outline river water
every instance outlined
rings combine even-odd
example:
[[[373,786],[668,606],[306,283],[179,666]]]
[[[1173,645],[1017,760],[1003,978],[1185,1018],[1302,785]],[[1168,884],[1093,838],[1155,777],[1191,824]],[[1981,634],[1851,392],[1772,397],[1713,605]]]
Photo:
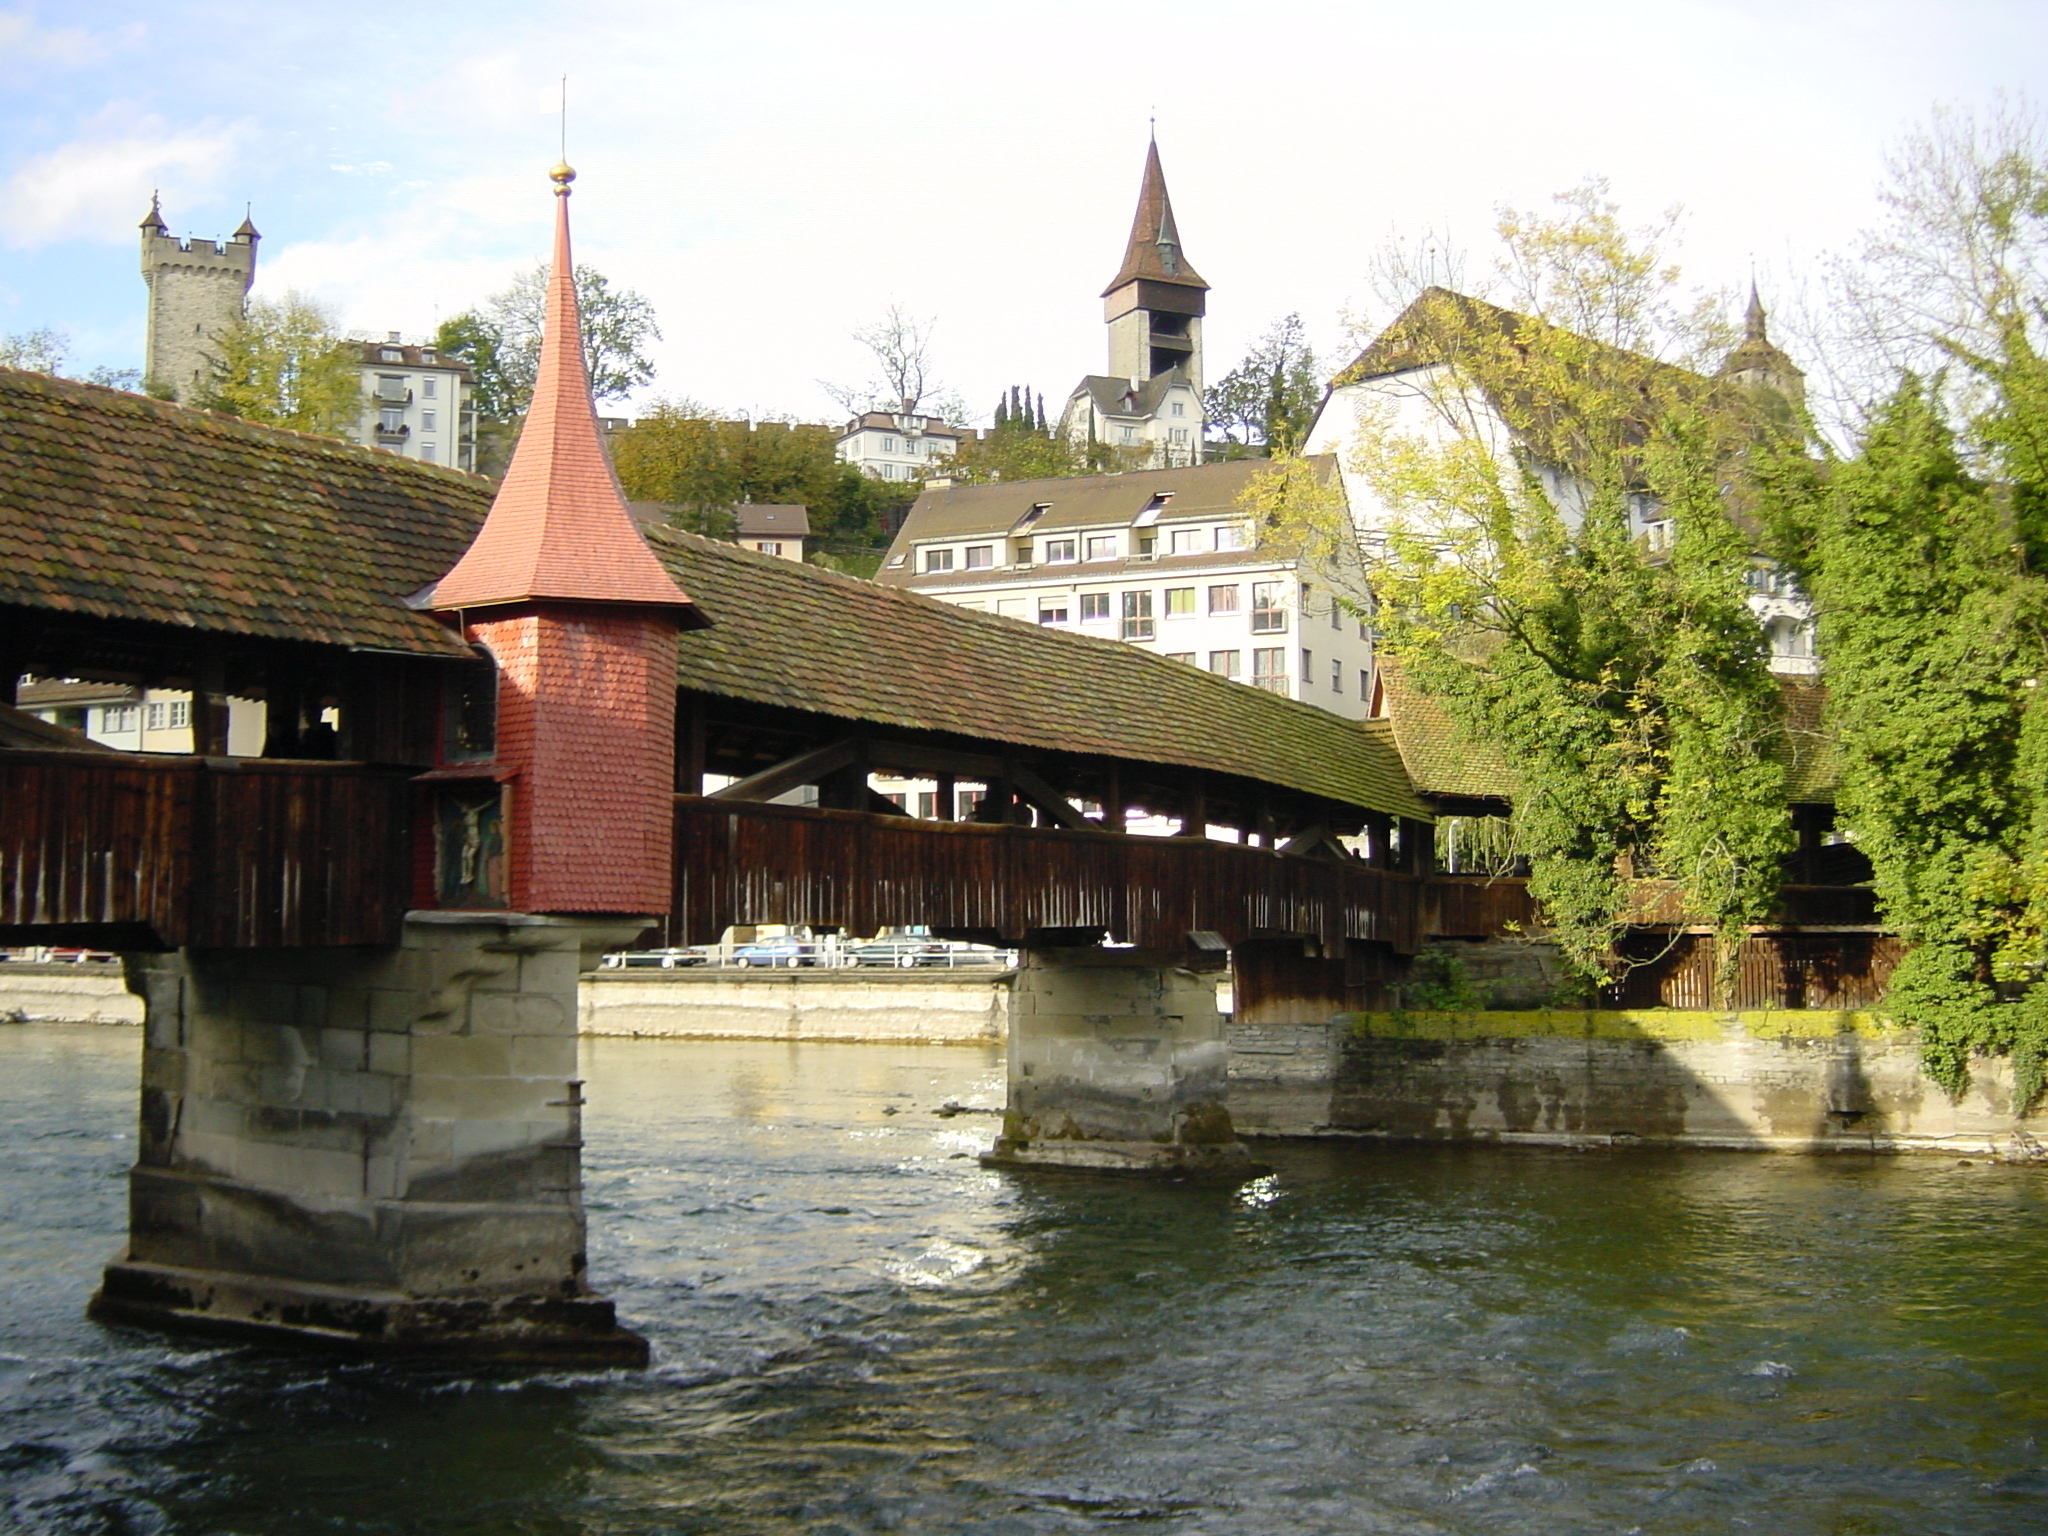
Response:
[[[1001,1061],[964,1048],[586,1041],[592,1276],[654,1345],[650,1371],[530,1377],[329,1364],[250,1349],[177,1344],[85,1323],[82,1307],[121,1230],[140,1040],[132,1028],[13,1026],[0,1040],[0,1531],[245,1536],[721,1533],[1416,1533],[1845,1536],[2048,1532],[2048,1173],[1943,1160],[1411,1149],[1335,1143],[1272,1146],[1273,1175],[1241,1190],[995,1174],[977,1165],[994,1118],[933,1110],[1001,1103]]]

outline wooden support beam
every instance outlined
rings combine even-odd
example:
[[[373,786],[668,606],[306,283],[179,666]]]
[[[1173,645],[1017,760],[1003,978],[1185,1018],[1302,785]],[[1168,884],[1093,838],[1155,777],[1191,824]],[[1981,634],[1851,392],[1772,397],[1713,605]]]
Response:
[[[200,756],[225,757],[229,750],[230,705],[226,691],[224,652],[217,643],[207,645],[199,658],[190,712],[194,754]]]
[[[1190,772],[1184,796],[1181,836],[1207,837],[1208,802],[1205,776],[1197,770]]]
[[[680,699],[677,715],[677,750],[675,756],[676,792],[698,796],[702,793],[708,748],[708,729],[702,697],[685,692]]]
[[[949,821],[957,819],[957,787],[956,776],[949,771],[935,774],[936,794],[936,819]]]
[[[1031,770],[1013,762],[1008,769],[1010,782],[1022,797],[1060,826],[1072,830],[1098,830],[1097,824]]]
[[[1107,763],[1103,807],[1104,811],[1103,824],[1105,829],[1121,834],[1127,830],[1128,806],[1124,791],[1121,765],[1114,758]]]
[[[757,801],[770,800],[791,789],[816,782],[827,775],[852,765],[861,758],[861,744],[857,738],[848,737],[804,752],[750,775],[712,793],[708,798]]]

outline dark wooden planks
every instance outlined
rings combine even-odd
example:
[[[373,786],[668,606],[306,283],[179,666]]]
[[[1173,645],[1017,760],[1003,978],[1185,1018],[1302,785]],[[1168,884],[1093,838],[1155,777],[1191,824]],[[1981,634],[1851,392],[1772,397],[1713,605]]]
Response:
[[[27,942],[23,929],[144,928],[161,944],[215,947],[316,946],[395,942],[409,893],[410,773],[351,764],[8,751],[0,756],[0,925]]]

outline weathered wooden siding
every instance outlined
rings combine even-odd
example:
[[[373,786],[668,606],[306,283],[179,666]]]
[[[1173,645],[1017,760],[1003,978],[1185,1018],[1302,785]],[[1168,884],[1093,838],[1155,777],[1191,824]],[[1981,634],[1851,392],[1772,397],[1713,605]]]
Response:
[[[396,942],[409,890],[410,774],[347,764],[134,755],[10,752],[0,755],[0,923],[18,942],[34,939],[25,929],[63,929],[74,942],[98,942],[84,929],[110,929],[107,941],[208,947],[311,946]]]
[[[838,926],[862,935],[891,924],[989,930],[1014,943],[1033,929],[1103,928],[1115,939],[1148,948],[1181,949],[1190,932],[1211,931],[1232,944],[1259,933],[1307,934],[1336,950],[1343,940],[1369,940],[1412,954],[1421,939],[1417,880],[1406,874],[1218,842],[952,822],[916,821],[863,813],[677,797],[676,899],[667,927],[673,943],[709,942],[729,924],[782,923]]]
[[[1709,935],[1640,933],[1631,935],[1623,950],[1636,963],[1617,984],[1607,989],[1602,1000],[1619,1007],[1733,1008],[1854,1009],[1879,1005],[1900,952],[1898,939],[1877,933],[1816,933],[1752,935],[1740,948],[1732,998],[1724,1004],[1714,996],[1716,941]]]

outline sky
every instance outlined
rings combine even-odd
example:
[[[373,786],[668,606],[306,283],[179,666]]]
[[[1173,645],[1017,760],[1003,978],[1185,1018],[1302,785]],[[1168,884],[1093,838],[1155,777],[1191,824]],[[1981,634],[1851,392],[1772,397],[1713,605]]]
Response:
[[[1374,251],[1436,233],[1483,247],[1501,207],[1542,208],[1555,193],[1602,176],[1632,223],[1682,207],[1686,277],[1704,288],[1788,289],[1873,221],[1885,150],[1943,103],[1988,109],[2002,92],[2048,102],[2048,6],[2037,0],[1337,0],[1154,0],[1140,7],[1044,0],[863,5],[806,0],[559,6],[526,0],[342,7],[299,0],[0,3],[0,334],[54,325],[71,338],[70,369],[140,366],[145,312],[135,229],[157,188],[173,234],[224,238],[249,210],[262,234],[256,291],[313,295],[351,331],[424,335],[546,256],[564,74],[577,258],[652,300],[662,329],[655,384],[608,414],[682,397],[728,413],[834,419],[822,381],[857,383],[872,370],[853,333],[893,305],[931,321],[934,373],[984,416],[1012,383],[1041,390],[1055,406],[1080,376],[1107,366],[1099,293],[1116,271],[1134,208],[1149,125],[1154,122],[1187,258],[1212,285],[1205,347],[1213,380],[1280,316],[1297,311],[1335,370],[1351,324],[1386,319],[1368,278]]]

